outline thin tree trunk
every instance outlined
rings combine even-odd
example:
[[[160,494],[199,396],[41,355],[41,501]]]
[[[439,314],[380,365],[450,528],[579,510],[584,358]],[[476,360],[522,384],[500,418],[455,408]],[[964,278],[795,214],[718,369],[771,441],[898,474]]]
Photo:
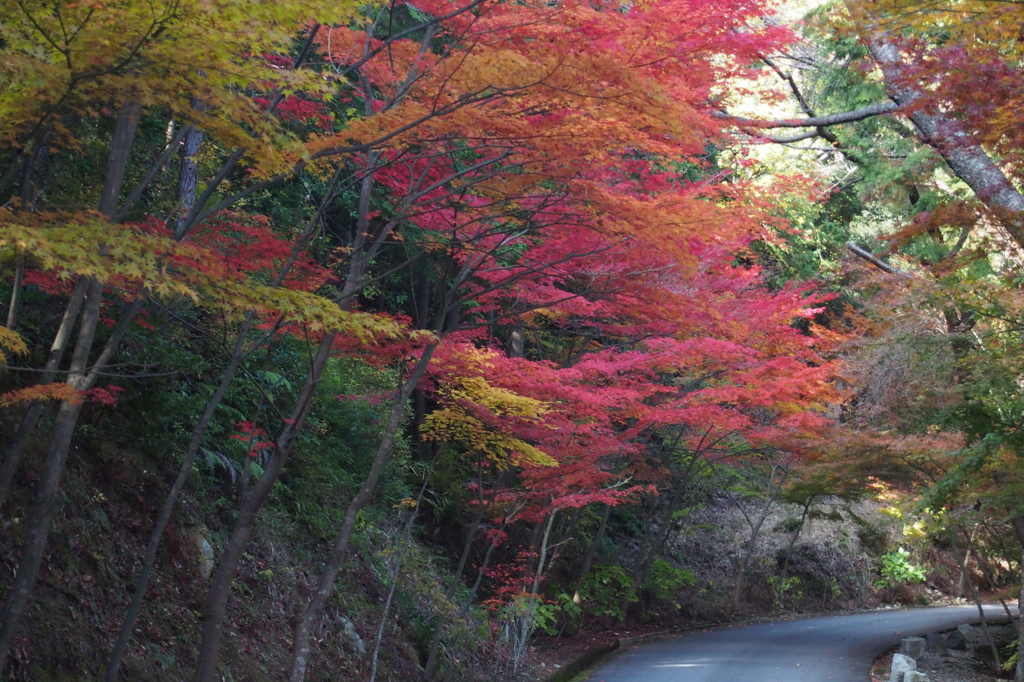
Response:
[[[44,467],[26,523],[26,538],[12,584],[0,613],[0,661],[6,661],[13,641],[13,636],[37,580],[53,518],[60,501],[59,486],[78,415],[82,408],[82,402],[63,401],[53,426]],[[90,351],[99,318],[103,289],[103,283],[93,277],[90,282],[83,318],[71,364],[68,384],[77,391],[84,384]]]
[[[746,571],[755,549],[757,539],[764,522],[768,515],[775,500],[788,477],[789,471],[784,465],[777,461],[771,461],[765,488],[764,504],[756,521],[752,520],[740,503],[731,494],[729,495],[751,529],[751,535],[740,564],[732,599],[732,610],[737,612],[740,604]],[[776,475],[781,472],[777,485],[775,481]]]
[[[788,573],[788,568],[791,562],[791,556],[797,540],[804,526],[812,503],[810,502],[803,506],[802,514],[798,526],[789,542],[787,546],[785,558],[782,573],[782,578],[785,579]]]
[[[588,574],[595,554],[598,549],[603,538],[612,507],[611,503],[605,503],[597,531],[593,540],[589,546],[584,557],[573,598],[573,603],[580,604],[580,591]]]
[[[637,570],[644,560],[645,552],[654,530],[655,524],[657,520],[658,504],[660,500],[660,496],[648,494],[648,503],[644,506],[650,509],[649,513],[645,511],[640,518],[645,521],[643,525],[643,533],[638,544],[639,552],[636,558],[634,559],[630,568],[633,570]]]
[[[672,516],[682,491],[686,486],[686,482],[679,482],[673,489],[671,497],[667,502],[665,515],[661,522],[660,527],[649,550],[638,566],[630,586],[620,599],[620,619],[624,620],[626,610],[630,601],[646,578],[669,535],[673,527]]]
[[[539,557],[540,549],[543,539],[543,534],[546,523],[541,521],[536,523],[531,533],[529,546],[530,548],[530,563],[529,567],[532,572],[534,567],[533,557]]]
[[[26,410],[0,466],[0,507],[3,506],[16,470],[25,453],[29,438],[38,420],[44,412],[46,405],[45,401],[33,401]],[[60,325],[55,336],[38,384],[45,385],[53,382],[77,319],[89,282],[87,278],[82,277],[77,280]]]
[[[950,529],[951,548],[961,570],[961,578],[968,588],[977,607],[984,634],[989,645],[993,658],[994,666],[997,676],[1002,668],[998,649],[989,630],[982,602],[972,581],[967,575],[965,556],[960,553],[956,537],[957,528],[955,526]]]
[[[46,144],[46,139],[49,135],[48,131],[43,133],[39,142],[26,165],[22,176],[21,185],[19,193],[20,207],[23,210],[33,210],[35,197],[32,188],[32,178],[40,159],[44,154],[47,149]]]
[[[1002,557],[1008,564],[1012,564],[1015,560],[1013,554],[1004,542],[1002,537],[985,521],[981,521],[981,526],[997,546]]]
[[[293,639],[293,653],[289,676],[290,682],[301,682],[304,678],[309,662],[310,640],[313,627],[334,587],[334,582],[347,553],[348,544],[356,523],[357,514],[371,499],[381,474],[391,452],[393,442],[401,423],[402,415],[406,403],[425,372],[436,347],[435,343],[426,347],[394,400],[382,440],[363,486],[348,506],[342,526],[317,588],[309,604],[297,621]]]
[[[968,543],[967,547],[968,551],[974,550],[975,557],[985,577],[990,589],[995,590],[997,586],[997,582],[988,565],[988,562],[983,553],[974,548],[973,543],[973,538],[965,532],[964,535]],[[1001,598],[999,600],[1010,622],[1019,636],[1018,625],[1007,605],[1005,600]],[[975,529],[976,532],[982,528],[983,523],[979,522]]]
[[[1024,516],[1014,515],[1009,519],[1021,548],[1020,565],[1020,590],[1018,598],[1018,633],[1024,633]],[[1024,682],[1024,634],[1018,634],[1017,662],[1015,672],[1014,682]]]
[[[671,499],[668,501],[666,513],[649,552],[645,557],[642,553],[646,545],[646,532],[644,543],[640,545],[642,562],[639,557],[633,580],[629,589],[620,602],[620,609],[624,617],[630,598],[634,595],[649,573],[658,554],[664,545],[673,526],[672,517],[680,497],[691,481],[691,474],[699,458],[695,450],[690,456],[685,469],[678,474],[678,479],[673,487]]]
[[[480,586],[488,568],[496,545],[492,542],[490,542],[477,572],[477,576],[466,597],[462,602],[456,615],[458,617],[463,617],[468,611],[473,602],[474,602]],[[422,679],[427,680],[431,679],[436,672],[436,667],[428,672],[426,668],[422,674]],[[443,622],[438,627],[440,628]]]
[[[140,612],[155,563],[157,550],[177,500],[190,474],[194,460],[210,422],[245,358],[256,346],[245,348],[245,341],[255,315],[249,311],[237,334],[235,345],[219,386],[207,403],[202,414],[196,424],[176,479],[166,499],[148,543],[131,603],[123,621],[119,636],[113,648],[105,676],[106,682],[115,682],[118,677],[121,660]],[[317,212],[308,222],[306,228],[293,247],[291,256],[281,268],[272,285],[277,286],[281,284],[311,235],[320,216],[333,197],[334,188],[341,173],[340,168],[332,180]],[[248,486],[243,489],[243,499]]]
[[[23,260],[19,258],[16,262],[10,302],[6,323],[6,328],[13,329],[16,325],[23,284],[24,268]]]
[[[534,615],[537,596],[544,573],[548,542],[552,525],[558,510],[554,509],[551,513],[545,526],[541,544],[538,564],[531,590],[527,603],[523,620],[523,626],[518,634],[519,640],[517,650],[521,652],[525,651],[526,643],[534,628]],[[518,669],[520,660],[518,656],[514,662],[514,671]]]
[[[517,322],[512,328],[510,333],[507,354],[509,358],[520,358],[524,357],[525,341],[525,325],[521,322]]]
[[[245,358],[256,348],[258,344],[245,348],[245,341],[254,319],[254,313],[249,311],[238,332],[234,347],[220,384],[205,406],[204,411],[197,422],[176,479],[166,499],[148,544],[132,601],[124,619],[118,639],[112,651],[105,677],[106,682],[113,682],[118,678],[120,664],[135,622],[138,618],[155,562],[158,547],[177,500],[190,474],[194,460],[210,422]],[[324,211],[333,199],[335,187],[343,171],[339,168],[328,187],[318,209],[307,223],[306,227],[293,246],[290,257],[280,268],[272,285],[276,287],[281,285],[300,254],[304,250]],[[248,488],[244,486],[242,497],[246,496]]]
[[[142,606],[156,558],[157,550],[178,498],[190,474],[194,460],[208,426],[245,357],[245,339],[253,317],[250,312],[239,330],[231,358],[220,383],[214,394],[208,401],[201,416],[197,422],[176,479],[165,501],[147,546],[131,603],[124,618],[118,638],[113,648],[105,676],[106,682],[113,682],[117,680],[121,661]]]
[[[324,368],[331,354],[336,332],[326,333],[320,343],[291,415],[278,436],[273,453],[262,475],[250,493],[242,502],[239,513],[225,546],[223,555],[214,574],[204,620],[200,649],[193,678],[194,682],[212,682],[215,676],[220,644],[231,585],[237,571],[237,567],[252,531],[258,513],[269,496],[285,465],[310,408]]]
[[[186,218],[191,214],[195,204],[198,182],[199,170],[196,158],[201,147],[204,132],[192,126],[185,136],[183,146],[177,193],[178,206],[175,233],[184,232]],[[202,105],[194,98],[192,105],[194,109],[200,109]]]
[[[368,682],[375,682],[380,648],[390,609],[401,573],[401,566],[411,543],[412,529],[425,493],[434,472],[434,468],[442,450],[440,447],[436,452],[430,467],[417,497],[415,505],[406,524],[403,535],[401,550],[396,560],[391,585],[383,610],[375,641],[374,649],[371,658],[371,672]]]
[[[81,400],[71,401],[65,400],[61,404],[51,430],[44,467],[26,523],[26,538],[12,584],[0,613],[0,661],[6,661],[16,629],[36,583],[51,526],[59,501],[59,488],[77,421],[83,405]],[[115,212],[130,152],[137,128],[140,106],[128,101],[122,107],[117,120],[109,154],[105,181],[99,206],[100,213],[109,218]],[[100,314],[104,282],[94,277],[89,279],[84,311],[66,382],[77,391],[85,391],[100,371],[96,365],[89,371],[89,359]],[[97,363],[101,367],[109,355],[106,348]]]
[[[488,505],[481,502],[471,524],[465,540],[463,550],[461,554],[459,562],[450,582],[445,594],[445,599],[452,599],[457,591],[458,585],[467,562],[485,513],[488,507]]]
[[[551,557],[548,563],[549,568],[555,564],[561,556],[569,541],[571,540],[583,510],[583,506],[575,508],[565,529],[564,532],[560,532],[558,541],[553,549]]]
[[[100,197],[99,211],[109,219],[115,214],[131,148],[136,134],[141,107],[133,102],[126,102],[122,107],[116,122],[108,158],[104,187]],[[43,404],[32,404],[23,418],[0,473],[0,504],[2,504],[17,465],[23,456],[29,437],[43,410]],[[85,278],[80,278],[73,293],[44,370],[40,383],[51,383],[58,367],[80,303],[79,285],[83,294],[89,285]],[[99,370],[113,352],[109,342],[89,376],[80,381],[80,390],[87,390]],[[75,421],[81,409],[73,410]],[[62,412],[66,420],[72,411]],[[118,338],[118,331],[124,332],[119,328],[111,339]],[[91,351],[91,346],[86,352],[86,362]],[[90,345],[95,334],[90,334]],[[63,343],[58,343],[63,333]]]
[[[270,460],[252,493],[244,499],[223,556],[216,569],[210,591],[193,682],[212,682],[216,669],[231,583],[237,570],[237,565],[250,536],[257,513],[263,506],[286,463],[297,436],[311,407],[315,392],[331,354],[337,333],[332,331],[324,334],[292,412],[292,416],[283,427]],[[363,252],[369,235],[369,204],[375,176],[371,169],[364,177],[361,183],[356,235],[345,283],[337,305],[343,310],[348,310],[359,287],[371,254]],[[379,155],[372,153],[368,155],[367,168],[373,168]]]
[[[487,506],[481,503],[467,533],[462,553],[459,562],[450,582],[445,594],[445,601],[449,601],[454,598],[464,570]],[[445,609],[438,617],[435,623],[434,631],[429,648],[427,661],[421,676],[423,680],[430,680],[436,671],[438,660],[438,651],[444,627],[448,617],[448,613]]]
[[[961,573],[958,580],[957,587],[957,596],[962,597],[967,581],[966,569],[961,566]],[[971,555],[971,551],[969,547],[967,548],[963,562],[964,566],[970,561]]]
[[[4,193],[17,179],[24,167],[30,160],[36,140],[30,138],[26,143],[21,151],[15,153],[11,159],[9,164],[4,172],[0,177],[0,194]]]
[[[732,598],[732,611],[738,611],[742,597],[742,591],[745,584],[745,573],[748,567],[754,551],[757,538],[767,514],[761,516],[757,522],[752,528],[752,532],[739,567]]]
[[[131,101],[124,103],[119,114],[109,154],[105,182],[99,205],[99,211],[109,219],[113,217],[117,211],[118,203],[130,152],[134,141],[141,111],[141,106],[137,103]]]
[[[611,514],[611,505],[605,502],[604,509],[601,513],[601,521],[597,525],[597,531],[583,558],[583,565],[580,569],[580,577],[577,581],[577,588],[572,595],[572,602],[580,604],[580,592],[583,588],[583,584],[587,579],[587,574],[590,573],[590,566],[594,561],[594,557],[604,538],[604,530],[608,523],[608,518]]]
[[[427,404],[425,391],[421,388],[414,389],[412,400],[413,406],[413,417],[411,427],[413,438],[415,455],[414,460],[421,461],[425,460],[427,451],[431,444],[422,438],[421,432],[425,417]]]

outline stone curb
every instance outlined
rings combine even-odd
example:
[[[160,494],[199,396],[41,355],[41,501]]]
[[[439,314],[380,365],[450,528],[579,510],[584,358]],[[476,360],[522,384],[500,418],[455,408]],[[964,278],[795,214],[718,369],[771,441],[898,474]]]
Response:
[[[789,620],[846,615],[883,611],[899,611],[912,609],[942,608],[950,605],[935,605],[935,606],[845,610],[841,611],[810,614],[795,614],[784,616],[763,617],[738,621],[729,621],[660,631],[638,636],[619,639],[611,644],[593,648],[563,666],[551,675],[545,678],[540,682],[569,682],[609,654],[620,648],[642,642],[692,631],[774,622],[784,622]]]
[[[590,649],[580,656],[560,668],[554,673],[548,677],[542,682],[568,682],[587,669],[591,667],[600,660],[620,647],[619,640],[611,644]]]

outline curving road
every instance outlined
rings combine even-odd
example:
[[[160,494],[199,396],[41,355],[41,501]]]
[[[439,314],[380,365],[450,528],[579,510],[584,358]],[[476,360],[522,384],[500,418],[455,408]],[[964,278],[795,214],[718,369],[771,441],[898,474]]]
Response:
[[[973,605],[896,611],[890,610],[723,628],[684,634],[621,648],[602,661],[588,678],[588,682],[826,682],[865,682],[871,662],[883,651],[899,643],[902,638],[955,628],[958,624],[979,622],[977,607]],[[1000,606],[986,607],[986,618],[995,619],[1006,615]]]

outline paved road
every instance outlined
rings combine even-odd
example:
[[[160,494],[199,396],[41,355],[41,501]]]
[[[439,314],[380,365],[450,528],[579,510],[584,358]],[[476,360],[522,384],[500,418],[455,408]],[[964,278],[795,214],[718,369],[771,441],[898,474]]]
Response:
[[[884,650],[899,643],[900,638],[955,628],[958,624],[978,621],[977,607],[967,606],[874,612],[733,627],[684,634],[619,649],[603,661],[589,678],[589,682],[826,682],[865,682],[871,662]],[[1001,607],[986,607],[986,618],[1006,617]]]

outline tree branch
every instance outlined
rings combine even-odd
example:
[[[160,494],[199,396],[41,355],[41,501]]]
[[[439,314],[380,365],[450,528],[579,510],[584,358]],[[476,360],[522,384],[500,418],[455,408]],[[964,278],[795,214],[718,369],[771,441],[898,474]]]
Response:
[[[713,113],[714,117],[739,125],[761,128],[783,128],[826,127],[863,120],[876,116],[891,113],[901,108],[894,102],[890,101],[864,107],[854,110],[821,116],[817,116],[800,119],[768,120],[770,121],[752,119],[730,115],[724,112]]]
[[[885,272],[907,278],[912,278],[911,274],[894,267],[878,258],[865,249],[852,242],[846,242],[846,248],[859,257],[867,261]]]

